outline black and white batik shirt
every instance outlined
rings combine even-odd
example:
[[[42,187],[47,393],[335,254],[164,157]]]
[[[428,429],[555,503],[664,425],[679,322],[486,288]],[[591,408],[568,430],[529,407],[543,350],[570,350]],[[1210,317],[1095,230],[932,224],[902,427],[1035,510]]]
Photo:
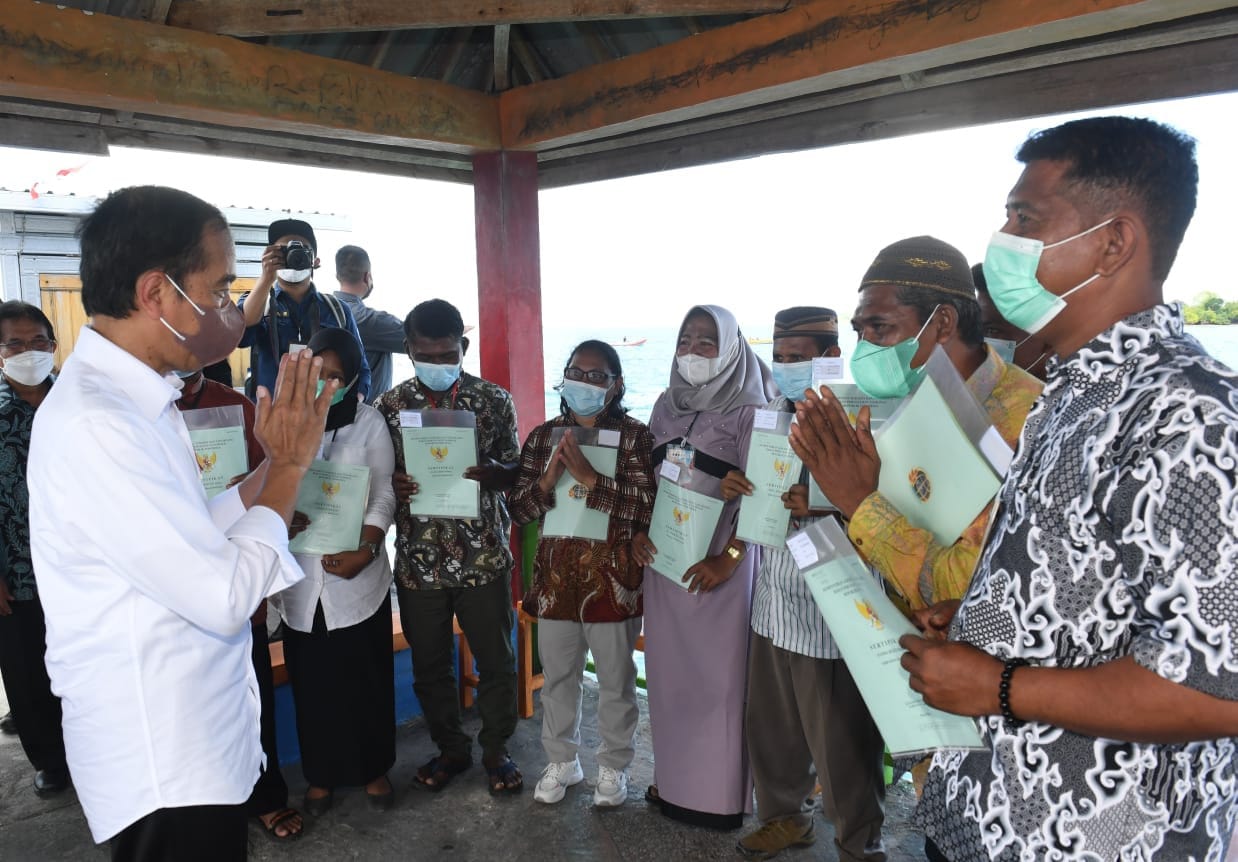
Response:
[[[1078,669],[1132,656],[1140,665],[1167,679],[1220,698],[1238,699],[1238,374],[1210,358],[1184,330],[1177,307],[1158,306],[1125,319],[1049,371],[1049,383],[1028,417],[1015,461],[1000,494],[1000,507],[988,545],[956,617],[952,635],[1003,659],[1018,656],[1042,666]],[[937,753],[915,818],[951,862],[999,860],[1209,860],[1220,862],[1238,817],[1237,739],[1180,744],[1141,744],[1093,738],[1035,722],[1009,733],[997,716],[980,722],[991,751]]]

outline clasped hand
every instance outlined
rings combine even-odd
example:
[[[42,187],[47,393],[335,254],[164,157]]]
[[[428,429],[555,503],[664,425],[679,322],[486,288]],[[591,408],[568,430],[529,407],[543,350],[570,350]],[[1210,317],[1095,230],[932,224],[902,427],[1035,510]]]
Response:
[[[960,603],[955,599],[914,612],[912,620],[921,631],[923,636],[905,635],[898,642],[907,652],[902,656],[901,666],[910,673],[910,687],[921,695],[929,706],[948,712],[974,717],[1001,714],[998,695],[1003,663],[983,651],[969,644],[948,641],[946,636],[950,623]]]
[[[844,408],[828,387],[822,386],[819,393],[809,389],[804,400],[796,405],[797,422],[792,424],[790,432],[791,445],[823,492],[846,518],[850,518],[865,498],[877,490],[880,471],[880,460],[870,428],[871,410],[866,406],[861,408],[854,429]]]
[[[539,489],[546,495],[551,493],[565,471],[570,473],[576,481],[592,491],[596,485],[599,475],[582,451],[571,429],[568,429],[552,453],[544,471],[538,481]]]
[[[265,386],[258,386],[254,433],[272,465],[294,465],[302,470],[309,468],[321,446],[323,432],[331,398],[341,385],[337,380],[328,380],[321,393],[316,393],[322,361],[303,350],[295,354],[285,354],[281,359],[274,397]]]

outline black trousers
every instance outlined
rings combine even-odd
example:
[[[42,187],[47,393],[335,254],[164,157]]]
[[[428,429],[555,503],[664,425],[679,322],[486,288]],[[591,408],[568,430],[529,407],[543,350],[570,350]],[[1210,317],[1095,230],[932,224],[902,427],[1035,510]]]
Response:
[[[443,755],[458,760],[471,760],[472,740],[463,732],[456,674],[453,658],[454,641],[452,622],[453,614],[458,620],[476,660],[479,679],[477,705],[483,723],[479,738],[484,758],[498,758],[506,753],[506,743],[516,729],[517,717],[515,656],[511,643],[513,608],[509,584],[504,576],[480,587],[421,590],[397,589],[402,627],[411,649],[415,693],[425,714],[430,735]]]
[[[266,623],[252,625],[253,646],[252,658],[259,688],[261,712],[261,744],[266,757],[266,765],[244,807],[248,816],[259,816],[286,808],[288,801],[288,788],[280,770],[276,739],[276,729],[273,680]]]
[[[53,694],[45,663],[46,633],[44,613],[40,601],[36,599],[11,602],[12,615],[0,616],[0,675],[24,751],[35,770],[62,769],[66,766],[60,700]]]
[[[927,862],[951,862],[937,847],[931,839],[926,839],[925,851]]]
[[[158,809],[135,822],[112,838],[109,843],[113,862],[236,862],[247,859],[247,822],[244,807],[240,805],[215,805]]]

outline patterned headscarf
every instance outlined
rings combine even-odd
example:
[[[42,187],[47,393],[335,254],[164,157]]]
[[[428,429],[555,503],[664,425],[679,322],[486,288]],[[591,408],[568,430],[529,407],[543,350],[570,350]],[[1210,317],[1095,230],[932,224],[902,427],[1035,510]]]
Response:
[[[717,328],[719,357],[723,360],[723,368],[715,378],[699,386],[692,386],[679,373],[677,364],[673,360],[667,392],[667,401],[673,415],[701,412],[727,413],[736,408],[748,405],[764,406],[776,397],[778,391],[767,366],[752,350],[740,331],[735,317],[726,309],[713,305],[699,305],[690,309],[680,326],[680,333],[690,316],[703,311],[713,319]]]

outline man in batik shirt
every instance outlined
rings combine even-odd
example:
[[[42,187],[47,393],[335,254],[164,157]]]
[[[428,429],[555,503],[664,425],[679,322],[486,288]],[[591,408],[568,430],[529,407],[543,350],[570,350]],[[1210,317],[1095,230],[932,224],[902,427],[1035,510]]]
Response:
[[[950,643],[936,637],[954,609],[937,607],[922,613],[928,638],[903,637],[905,666],[931,706],[980,718],[986,750],[936,754],[918,813],[931,860],[1221,860],[1238,818],[1238,519],[1238,375],[1211,359],[1184,330],[1179,308],[1162,304],[1162,286],[1194,210],[1197,182],[1193,140],[1151,121],[1112,117],[1073,122],[1032,136],[1018,153],[1026,168],[1007,200],[1008,222],[990,244],[984,267],[991,297],[1004,318],[1052,347],[1044,395],[1030,413],[1014,463],[1001,490],[989,544],[950,627]]]

